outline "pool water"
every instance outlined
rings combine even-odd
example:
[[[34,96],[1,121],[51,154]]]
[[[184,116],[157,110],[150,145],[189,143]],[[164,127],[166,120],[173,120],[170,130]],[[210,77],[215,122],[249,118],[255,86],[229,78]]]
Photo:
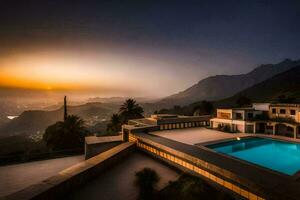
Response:
[[[265,138],[251,137],[227,142],[223,142],[206,146],[207,147],[217,152],[225,154],[231,156],[271,169],[288,175],[292,175],[300,170],[300,144],[296,143],[288,142]]]

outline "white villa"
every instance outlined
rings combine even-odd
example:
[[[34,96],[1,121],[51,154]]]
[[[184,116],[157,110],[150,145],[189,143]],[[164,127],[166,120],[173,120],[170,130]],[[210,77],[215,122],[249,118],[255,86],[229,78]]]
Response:
[[[281,104],[259,103],[254,103],[252,107],[242,108],[217,109],[217,116],[209,121],[212,128],[219,129],[226,127],[229,131],[233,132],[250,133],[261,133],[268,134],[279,135],[296,138],[300,138],[300,104]]]

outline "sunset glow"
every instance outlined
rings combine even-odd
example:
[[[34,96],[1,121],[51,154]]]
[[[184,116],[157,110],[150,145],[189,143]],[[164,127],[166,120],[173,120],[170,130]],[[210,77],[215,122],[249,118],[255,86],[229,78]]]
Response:
[[[180,69],[181,63],[176,63],[170,62],[159,57],[154,58],[150,57],[145,57],[138,53],[132,55],[125,53],[108,53],[104,50],[96,49],[79,52],[70,51],[66,52],[55,52],[18,54],[0,58],[0,87],[46,90],[58,91],[61,90],[91,93],[98,95],[105,95],[109,92],[112,95],[122,95],[131,94],[139,96],[147,95],[152,96],[167,95],[170,90],[177,91],[178,86],[183,88],[189,85],[182,84],[181,80],[176,80],[172,74],[177,74],[180,70],[182,75],[189,73],[189,68]],[[163,85],[167,86],[159,91],[152,90]],[[175,71],[168,71],[170,67],[179,69]],[[143,93],[141,93],[141,83],[144,83],[143,88]],[[197,75],[193,79],[198,80]],[[151,80],[146,84],[145,80]],[[144,66],[148,66],[147,70]]]
[[[52,90],[68,89],[72,90],[77,89],[88,86],[87,76],[85,78],[83,71],[77,66],[62,60],[49,57],[43,57],[37,56],[35,57],[20,57],[8,59],[2,62],[2,66],[0,69],[0,85],[6,87],[11,87],[33,89],[42,89],[47,90],[54,89]]]

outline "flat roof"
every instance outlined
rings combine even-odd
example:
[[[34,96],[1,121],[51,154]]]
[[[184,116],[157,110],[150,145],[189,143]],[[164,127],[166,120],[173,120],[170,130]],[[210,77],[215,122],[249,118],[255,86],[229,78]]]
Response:
[[[176,129],[167,130],[163,130],[151,132],[150,133],[154,135],[166,138],[177,141],[183,143],[191,145],[202,143],[219,140],[223,139],[227,139],[239,137],[249,136],[249,134],[241,133],[231,134],[233,133],[227,133],[219,131],[213,129],[209,129],[202,127],[196,127],[192,128]]]
[[[255,108],[251,107],[243,107],[245,108],[241,107],[243,108],[231,108],[234,110],[255,110]]]
[[[295,102],[295,104],[289,103],[273,103],[269,105],[271,106],[269,107],[300,107],[300,104],[296,104]]]

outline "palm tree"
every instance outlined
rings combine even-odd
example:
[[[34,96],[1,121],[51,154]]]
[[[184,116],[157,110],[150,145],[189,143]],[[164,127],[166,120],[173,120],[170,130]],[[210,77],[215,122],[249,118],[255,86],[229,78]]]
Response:
[[[67,116],[65,120],[63,121],[56,122],[55,124],[49,126],[46,130],[44,136],[43,134],[43,138],[46,143],[48,147],[54,150],[72,149],[77,148],[83,148],[84,141],[84,137],[86,136],[88,132],[85,126],[84,125],[84,121],[79,117],[75,115],[69,115],[71,116]]]
[[[67,98],[68,97],[64,96],[64,119],[65,121],[68,115],[67,112]]]
[[[127,120],[134,119],[143,118],[143,115],[144,111],[142,107],[138,104],[136,102],[134,99],[127,99],[121,106],[119,112],[123,123],[127,123],[129,121]]]
[[[111,133],[116,133],[120,131],[121,129],[121,119],[119,115],[117,114],[113,114],[110,120],[110,122],[107,126],[107,131]]]
[[[155,170],[146,167],[146,168],[143,169],[135,174],[136,178],[135,184],[139,187],[140,193],[140,199],[152,199],[154,191],[155,191],[156,184],[159,182],[160,178],[158,174],[157,174]]]

